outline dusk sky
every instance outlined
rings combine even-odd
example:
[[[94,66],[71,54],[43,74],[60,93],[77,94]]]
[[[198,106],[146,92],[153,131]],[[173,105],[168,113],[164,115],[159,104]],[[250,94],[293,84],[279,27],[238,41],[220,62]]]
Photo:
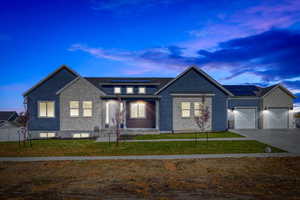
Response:
[[[0,110],[22,110],[22,93],[59,67],[65,64],[83,76],[147,76],[174,77],[188,66],[196,64],[222,84],[256,84],[262,86],[281,83],[293,92],[296,96],[300,96],[300,0],[265,0],[225,1],[197,0],[88,0],[0,0],[0,65],[1,69],[0,88]],[[295,102],[300,106],[300,97]]]

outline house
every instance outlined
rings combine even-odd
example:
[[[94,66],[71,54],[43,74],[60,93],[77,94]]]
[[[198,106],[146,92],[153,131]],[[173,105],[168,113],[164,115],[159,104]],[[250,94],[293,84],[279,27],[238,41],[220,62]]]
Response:
[[[232,128],[238,129],[275,128],[294,128],[294,121],[292,116],[294,95],[280,84],[265,88],[253,86],[222,85],[196,66],[189,67],[175,78],[152,78],[88,77],[83,77],[68,67],[63,65],[23,94],[27,105],[30,117],[29,128],[33,138],[53,137],[68,138],[72,137],[77,138],[94,136],[104,132],[114,127],[114,118],[118,105],[118,98],[122,101],[121,108],[124,112],[125,117],[123,126],[125,134],[137,133],[141,134],[156,133],[189,132],[198,130],[193,116],[199,115],[199,108],[203,105],[209,108],[210,116],[206,129],[208,131],[222,131]]]
[[[15,141],[19,140],[18,130],[20,129],[19,125],[16,121],[16,120],[18,116],[17,112],[13,111],[0,111],[0,141]]]
[[[0,111],[0,128],[7,127],[5,126],[10,126],[11,123],[15,122],[15,120],[16,120],[18,116],[17,112],[13,111]]]

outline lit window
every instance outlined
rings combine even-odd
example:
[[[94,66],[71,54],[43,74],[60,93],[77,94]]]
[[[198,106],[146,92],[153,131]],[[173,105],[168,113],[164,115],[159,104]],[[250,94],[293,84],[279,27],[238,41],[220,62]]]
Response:
[[[121,94],[121,88],[119,87],[114,87],[114,93],[117,94]]]
[[[55,109],[54,106],[54,102],[52,101],[43,101],[39,102],[39,117],[52,117],[56,116],[53,114],[55,113],[54,110]]]
[[[55,137],[56,133],[52,132],[43,132],[45,133],[40,133],[40,138],[51,138]]]
[[[144,102],[138,102],[136,103],[131,103],[130,106],[130,114],[131,118],[145,118],[146,116],[146,106]]]
[[[79,115],[79,101],[70,101],[70,116],[73,117],[78,117]]]
[[[88,133],[75,133],[74,135],[73,133],[73,138],[86,138],[90,137],[90,134]]]
[[[184,117],[190,117],[190,102],[181,102],[181,116]]]
[[[145,94],[146,92],[146,88],[144,87],[139,87],[139,94]]]
[[[126,89],[126,93],[129,94],[133,94],[133,87],[127,87]]]
[[[83,108],[83,116],[86,117],[91,117],[92,115],[92,101],[83,101],[83,106],[82,104]]]
[[[199,102],[194,102],[194,116],[198,117],[202,115],[201,114],[203,109],[203,104]]]

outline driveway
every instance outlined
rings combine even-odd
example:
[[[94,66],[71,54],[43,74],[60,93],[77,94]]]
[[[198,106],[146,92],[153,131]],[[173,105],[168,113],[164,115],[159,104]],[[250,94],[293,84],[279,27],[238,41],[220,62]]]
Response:
[[[261,129],[258,129],[254,130],[231,130],[231,131],[253,139],[263,143],[268,144],[272,146],[277,147],[292,153],[300,153],[300,129],[291,129],[271,130]]]

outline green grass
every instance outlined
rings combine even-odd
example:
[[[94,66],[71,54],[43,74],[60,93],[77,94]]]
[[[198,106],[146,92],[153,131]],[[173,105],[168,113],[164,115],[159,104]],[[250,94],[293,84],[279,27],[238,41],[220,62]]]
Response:
[[[133,137],[133,139],[138,140],[144,140],[163,139],[194,139],[196,134],[196,133],[178,133],[174,134],[166,134],[148,135],[140,135]],[[238,134],[227,131],[225,132],[216,132],[208,133],[208,137],[211,138],[228,138],[241,137],[245,137]],[[197,137],[198,138],[206,138],[206,133],[197,133]]]
[[[163,155],[186,154],[212,154],[235,153],[262,153],[267,145],[259,142],[250,140],[246,141],[210,141],[207,143],[204,141],[199,141],[196,143],[193,141],[169,142],[142,142],[130,143],[122,142],[118,147],[114,143],[110,144],[106,143],[98,143],[92,140],[35,140],[32,147],[19,147],[18,142],[0,142],[0,157],[19,156],[88,156],[119,155]],[[285,152],[277,148],[272,148],[272,152]]]

